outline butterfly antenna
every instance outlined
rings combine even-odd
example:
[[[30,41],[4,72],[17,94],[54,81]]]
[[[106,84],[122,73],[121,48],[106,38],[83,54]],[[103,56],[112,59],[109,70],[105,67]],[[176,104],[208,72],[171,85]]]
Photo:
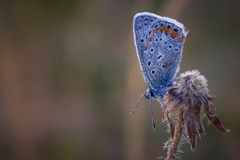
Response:
[[[137,103],[133,109],[130,113],[129,116],[132,117],[132,116],[136,111],[141,101],[144,96],[144,94],[141,94],[141,95],[138,100]]]

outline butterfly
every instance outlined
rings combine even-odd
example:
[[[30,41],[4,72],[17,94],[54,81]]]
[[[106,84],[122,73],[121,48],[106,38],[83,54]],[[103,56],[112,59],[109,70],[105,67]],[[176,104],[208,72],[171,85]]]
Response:
[[[164,97],[172,86],[175,77],[179,69],[180,61],[181,63],[183,49],[186,37],[188,33],[188,29],[181,23],[174,19],[166,17],[162,17],[155,14],[146,12],[142,12],[135,15],[133,19],[133,28],[134,40],[137,56],[140,66],[141,71],[144,78],[144,80],[148,87],[145,93],[144,98],[151,100],[158,100],[160,103],[160,107],[164,109],[163,100]]]

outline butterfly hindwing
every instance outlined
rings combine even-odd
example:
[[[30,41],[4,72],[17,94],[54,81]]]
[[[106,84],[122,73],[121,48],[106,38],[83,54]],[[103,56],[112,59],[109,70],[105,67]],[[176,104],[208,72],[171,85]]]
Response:
[[[187,32],[183,25],[175,20],[165,17],[161,17],[154,14],[143,12],[145,13],[139,13],[135,15],[133,24],[134,36],[137,53],[138,58],[143,75],[145,82],[152,88],[156,90],[160,90],[165,88],[172,83],[172,81],[175,76],[181,60],[183,47]]]

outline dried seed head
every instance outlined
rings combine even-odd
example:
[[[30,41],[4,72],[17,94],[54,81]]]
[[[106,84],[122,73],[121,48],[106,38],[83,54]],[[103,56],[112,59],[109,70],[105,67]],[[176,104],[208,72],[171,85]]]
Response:
[[[209,91],[207,87],[208,87],[207,83],[207,79],[203,76],[199,74],[201,73],[197,70],[192,70],[194,71],[188,71],[184,73],[180,74],[177,84],[179,85],[179,87],[178,91],[184,92],[182,93],[189,96],[203,96],[207,95]]]
[[[224,127],[219,119],[216,114],[216,110],[212,103],[213,97],[209,93],[208,85],[207,80],[203,75],[200,75],[200,71],[195,70],[191,71],[188,71],[179,75],[173,83],[173,87],[169,90],[168,95],[164,97],[164,105],[166,106],[165,111],[165,119],[169,124],[172,137],[174,134],[174,126],[175,126],[173,118],[174,118],[173,113],[181,111],[183,114],[183,133],[187,133],[187,136],[191,145],[192,150],[195,150],[197,143],[197,139],[201,137],[205,133],[204,128],[202,123],[201,114],[201,110],[204,110],[208,118],[212,123],[216,127],[220,130],[224,132],[229,132],[229,130]]]
[[[193,106],[196,105],[201,106],[201,105],[206,103],[207,101],[206,97],[208,96],[209,92],[207,83],[207,79],[204,76],[200,75],[200,72],[196,70],[192,70],[194,71],[188,71],[184,73],[180,74],[180,75],[175,81],[173,87],[169,92],[169,95],[172,95],[172,98],[179,103],[188,103]]]

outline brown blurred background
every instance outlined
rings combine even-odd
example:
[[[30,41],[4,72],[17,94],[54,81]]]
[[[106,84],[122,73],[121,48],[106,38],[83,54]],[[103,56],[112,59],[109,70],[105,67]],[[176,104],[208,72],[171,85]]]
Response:
[[[161,123],[162,117],[157,103],[152,103],[157,119],[157,128],[154,132],[151,127],[151,115],[147,108],[151,104],[145,101],[131,120],[128,115],[140,95],[146,89],[138,64],[133,43],[132,28],[132,18],[136,12],[147,11],[174,18],[184,23],[190,30],[185,46],[180,72],[191,69],[197,69],[208,78],[210,91],[218,97],[215,102],[218,113],[224,124],[230,129],[231,133],[226,135],[219,132],[206,122],[206,135],[200,140],[196,153],[191,152],[187,144],[181,148],[186,152],[181,156],[185,159],[197,159],[240,160],[240,154],[240,52],[239,38],[240,34],[240,0],[220,0],[216,1],[202,0],[102,0],[14,0],[0,0],[0,160],[78,160],[83,159],[90,160],[94,159],[119,160],[139,160],[154,159],[163,156],[163,144],[167,139],[166,126]]]

